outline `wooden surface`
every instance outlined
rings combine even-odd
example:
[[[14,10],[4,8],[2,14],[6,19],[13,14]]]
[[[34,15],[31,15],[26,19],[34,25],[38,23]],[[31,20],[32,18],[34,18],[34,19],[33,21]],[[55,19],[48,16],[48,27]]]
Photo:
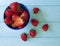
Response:
[[[60,46],[60,0],[35,0],[37,1],[33,0],[12,0],[8,1],[10,0],[7,0],[3,1],[5,0],[0,0],[0,46]],[[12,2],[15,2],[16,1],[26,5],[29,10],[30,14],[30,20],[28,25],[24,28],[20,30],[13,30],[7,27],[4,23],[3,17],[4,15],[4,11],[8,5]],[[37,31],[37,36],[34,38],[29,37],[28,41],[27,42],[23,42],[20,38],[20,35],[24,32],[29,33],[30,28],[31,29],[36,29]],[[32,18],[34,18],[38,20],[39,20],[40,23],[39,24],[37,27],[32,26],[31,22],[30,22]],[[42,25],[48,23],[49,25],[49,30],[46,32],[45,33],[42,29]],[[39,7],[41,10],[37,15],[33,14],[33,10],[31,10],[35,7]]]

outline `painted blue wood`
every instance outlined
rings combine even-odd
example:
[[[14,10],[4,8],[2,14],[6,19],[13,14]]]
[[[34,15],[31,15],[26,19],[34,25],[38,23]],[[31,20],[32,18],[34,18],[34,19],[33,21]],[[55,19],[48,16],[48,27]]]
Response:
[[[9,0],[11,1],[7,0],[3,1],[5,0],[0,0],[0,46],[60,46],[60,0]],[[15,31],[17,30],[13,30],[8,27],[4,24],[4,20],[3,17],[4,11],[8,5],[12,2],[16,2],[14,1],[20,2],[26,5],[29,10],[30,14],[31,17],[28,25],[24,28],[20,30]],[[29,35],[28,33],[29,38],[28,41],[24,42],[21,40],[20,35],[24,32],[29,33],[30,28],[31,29],[36,29],[37,30],[37,34],[35,38],[31,38]],[[32,18],[34,18],[38,20],[39,20],[40,23],[39,24],[37,27],[32,26],[31,22],[30,22]],[[35,7],[39,7],[41,10],[37,15],[33,14],[33,10],[31,10]],[[42,30],[42,26],[47,23],[48,23],[49,24],[49,28],[47,32],[45,32]]]

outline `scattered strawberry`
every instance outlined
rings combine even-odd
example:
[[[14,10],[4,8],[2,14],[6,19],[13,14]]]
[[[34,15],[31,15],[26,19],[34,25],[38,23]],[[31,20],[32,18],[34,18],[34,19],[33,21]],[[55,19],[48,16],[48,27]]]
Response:
[[[21,16],[26,22],[28,19],[28,15],[27,11],[24,11]]]
[[[39,23],[39,21],[35,19],[32,19],[31,22],[33,26],[37,26]]]
[[[18,2],[14,2],[10,4],[10,9],[11,7],[12,11],[17,12],[19,10],[20,4]]]
[[[33,39],[36,35],[36,30],[32,29],[31,31],[30,29],[30,35]]]
[[[27,41],[27,34],[25,33],[24,32],[21,36],[21,38],[23,41]]]
[[[24,24],[24,20],[21,18],[17,18],[14,23],[15,26],[23,25]]]
[[[12,16],[14,13],[11,9],[7,9],[5,12],[5,15],[8,17]]]
[[[21,17],[16,13],[12,15],[12,20],[15,21],[17,21],[15,20]]]
[[[12,19],[10,17],[6,17],[4,20],[5,24],[7,24],[8,25],[13,23]]]
[[[45,31],[49,30],[48,29],[48,24],[44,24],[46,25],[43,25],[42,29]]]
[[[34,13],[37,14],[38,13],[40,9],[38,8],[33,8]]]

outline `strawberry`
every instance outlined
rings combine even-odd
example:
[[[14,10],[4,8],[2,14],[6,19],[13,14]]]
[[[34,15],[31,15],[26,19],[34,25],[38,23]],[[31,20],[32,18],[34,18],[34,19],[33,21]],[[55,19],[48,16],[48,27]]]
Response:
[[[21,18],[17,18],[14,23],[15,26],[23,25],[24,24],[24,20]]]
[[[38,13],[40,9],[38,8],[33,8],[34,13],[37,14]]]
[[[22,17],[26,22],[28,19],[28,15],[27,11],[24,11],[20,17]]]
[[[15,20],[21,17],[16,13],[12,15],[12,20],[15,21],[17,21]]]
[[[39,23],[39,21],[35,19],[32,19],[31,22],[33,26],[37,26]]]
[[[13,24],[10,25],[14,28],[17,27]]]
[[[23,28],[24,26],[24,24],[20,25],[19,24],[18,28]]]
[[[36,35],[36,30],[32,29],[30,31],[30,35],[33,39]]]
[[[24,11],[24,9],[22,8],[17,12],[20,14],[22,14]]]
[[[46,25],[43,25],[42,29],[45,31],[49,30],[48,29],[48,24],[44,24]]]
[[[17,12],[19,10],[20,4],[18,2],[14,2],[10,4],[10,9],[11,7],[12,11]]]
[[[26,33],[22,33],[21,38],[23,41],[27,41],[27,34]]]
[[[5,15],[8,17],[12,16],[14,13],[11,9],[7,9],[5,12]]]
[[[10,17],[6,17],[4,20],[5,24],[7,24],[8,25],[13,23],[12,19]]]

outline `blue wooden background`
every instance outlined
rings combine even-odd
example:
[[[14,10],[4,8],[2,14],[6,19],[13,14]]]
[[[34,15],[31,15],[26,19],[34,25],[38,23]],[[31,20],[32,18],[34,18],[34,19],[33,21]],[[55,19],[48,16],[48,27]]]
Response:
[[[0,46],[60,46],[60,0],[0,0]],[[4,23],[3,17],[4,11],[9,4],[13,2],[15,2],[15,1],[19,2],[25,5],[26,5],[29,10],[31,18],[30,16],[30,19],[29,24],[24,28],[20,30],[13,30],[7,27]],[[29,33],[29,30],[32,29],[32,28],[37,30],[37,36],[34,38],[29,37],[29,39],[25,42],[20,39],[20,35],[24,32]],[[31,22],[30,22],[32,18],[34,18],[38,20],[39,20],[40,24],[36,27],[32,26]],[[42,25],[46,23],[50,24],[49,25],[49,30],[46,32],[45,33],[42,29]],[[31,10],[35,7],[39,7],[41,10],[41,12],[36,15],[32,13],[34,12]]]

